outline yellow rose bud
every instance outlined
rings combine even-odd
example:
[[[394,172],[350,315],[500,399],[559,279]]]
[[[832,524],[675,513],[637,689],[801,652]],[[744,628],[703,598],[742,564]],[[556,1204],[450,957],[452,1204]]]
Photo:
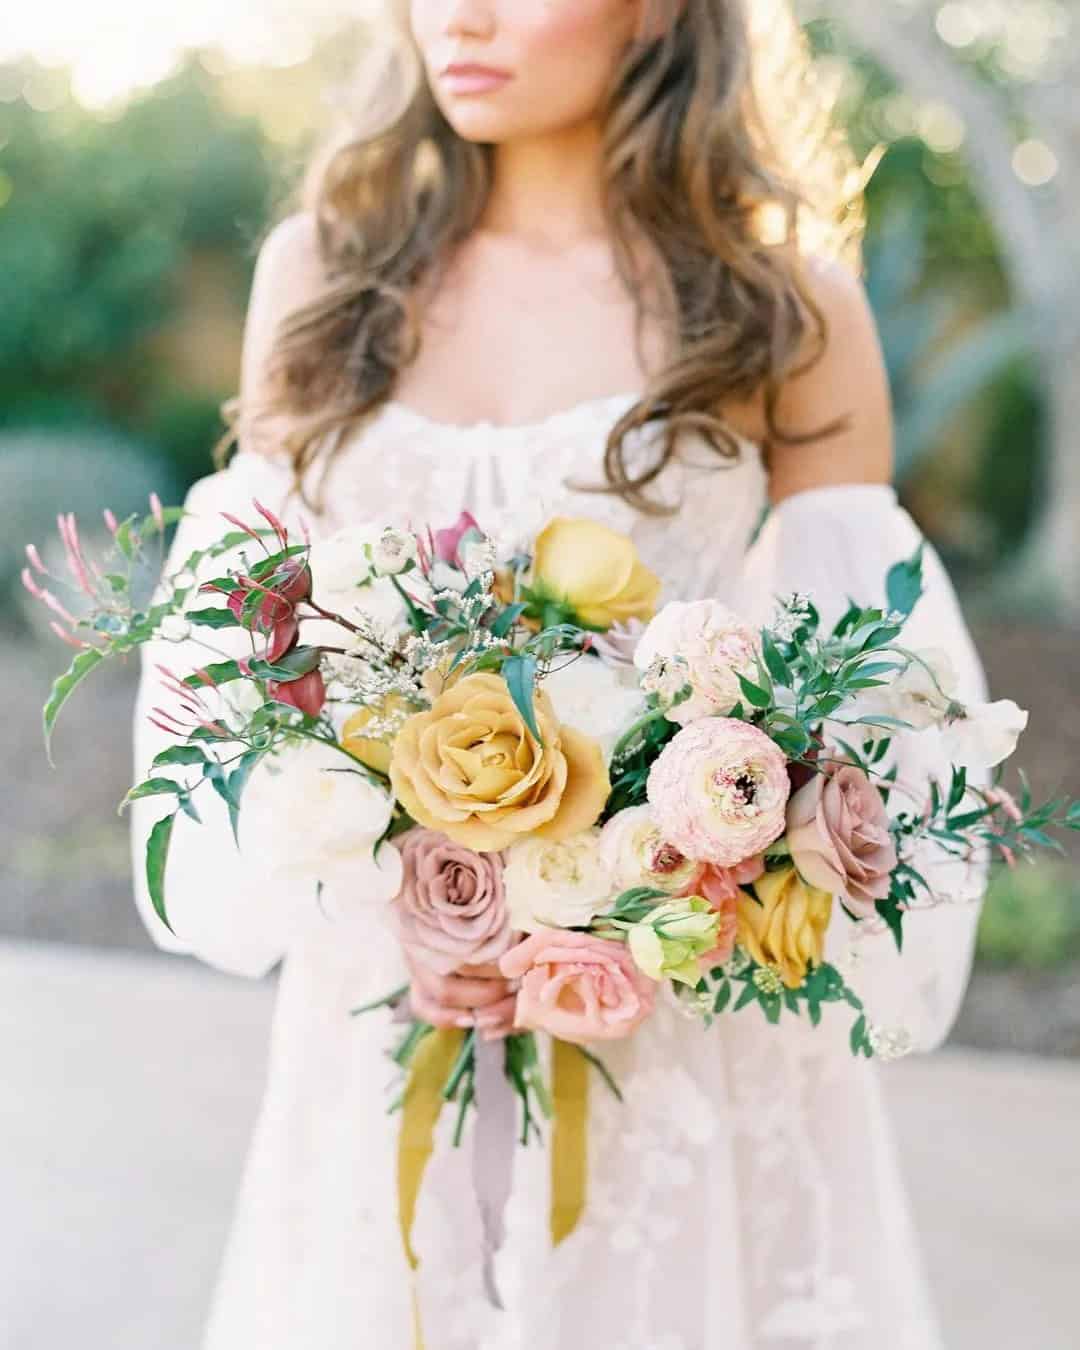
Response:
[[[570,606],[584,625],[606,631],[616,622],[638,618],[647,622],[655,613],[661,587],[660,580],[642,563],[630,538],[587,518],[555,517],[536,539],[532,572],[532,587]]]
[[[802,984],[810,964],[820,965],[823,959],[825,934],[831,914],[833,898],[830,893],[807,885],[792,866],[763,874],[754,884],[757,901],[746,891],[741,891],[737,903],[738,941],[758,965],[776,965],[783,983],[794,990]]]
[[[409,715],[415,705],[411,705],[400,694],[390,694],[375,705],[361,708],[349,717],[342,728],[341,745],[362,763],[384,775],[389,773],[393,741],[400,723]],[[373,736],[366,734],[373,723],[381,724],[382,732]]]
[[[478,672],[461,679],[436,699],[430,710],[415,714],[404,723],[394,743],[389,775],[396,796],[413,819],[467,847],[483,852],[501,850],[527,834],[560,841],[594,825],[604,807],[611,786],[600,746],[588,736],[559,723],[549,696],[540,688],[535,695],[535,717],[544,744],[540,745],[528,730],[501,676]]]

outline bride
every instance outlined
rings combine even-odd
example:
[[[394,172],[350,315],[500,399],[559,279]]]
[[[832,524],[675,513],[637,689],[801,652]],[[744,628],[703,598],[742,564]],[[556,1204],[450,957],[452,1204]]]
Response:
[[[809,592],[830,623],[852,598],[878,604],[883,574],[921,538],[890,487],[892,425],[880,344],[857,272],[859,176],[828,123],[791,15],[766,0],[641,0],[399,0],[381,21],[348,134],[313,163],[303,204],[269,233],[258,259],[246,330],[235,456],[192,487],[166,569],[221,532],[221,511],[250,515],[253,497],[321,540],[361,520],[448,524],[465,508],[492,534],[559,511],[593,516],[630,533],[670,598],[716,596],[763,623],[777,593]],[[554,1250],[548,1236],[544,1145],[519,1151],[497,1274],[505,1309],[484,1299],[477,1223],[463,1168],[444,1138],[424,1184],[414,1237],[421,1264],[414,1278],[400,1250],[393,1179],[397,1117],[386,1115],[391,1014],[347,1015],[409,977],[394,937],[371,920],[323,914],[261,864],[257,838],[234,847],[225,811],[176,822],[165,884],[175,936],[155,918],[141,878],[143,846],[160,806],[136,802],[132,835],[139,904],[159,945],[253,978],[281,965],[266,1089],[205,1340],[205,1350],[779,1350],[934,1350],[939,1344],[879,1090],[878,1067],[850,1056],[843,1019],[813,1032],[792,1017],[774,1029],[752,1008],[701,1032],[668,1007],[607,1056],[626,1101],[594,1092],[589,1123],[589,1195],[583,1222]],[[967,979],[977,903],[913,912],[901,963],[887,934],[853,934],[838,908],[830,948],[867,1002],[881,1055],[936,1046],[949,1030]],[[503,1036],[512,1023],[513,989],[484,966],[439,979],[413,971],[413,1006],[428,1020]],[[929,546],[909,645],[945,648],[960,676],[961,697],[984,698],[983,674],[940,560]],[[153,662],[191,668],[207,659],[193,640],[146,649],[134,732],[139,778],[163,742],[145,714],[161,697]],[[918,781],[935,767],[928,750],[901,739],[902,780]],[[981,878],[936,877],[945,892],[977,900]]]

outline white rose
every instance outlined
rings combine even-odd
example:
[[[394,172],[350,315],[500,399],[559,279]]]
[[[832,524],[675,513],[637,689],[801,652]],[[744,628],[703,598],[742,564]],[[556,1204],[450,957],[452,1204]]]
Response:
[[[755,679],[759,635],[734,612],[715,600],[694,602],[672,602],[662,608],[646,628],[634,655],[635,666],[642,672],[673,666],[691,688],[691,697],[669,709],[667,716],[683,726],[706,716],[727,715],[743,698],[737,675]]]
[[[368,524],[348,527],[313,543],[310,552],[310,566],[313,581],[312,596],[321,607],[340,614],[356,624],[363,614],[369,615],[391,632],[401,631],[406,625],[407,618],[404,606],[393,582],[387,577],[378,577],[368,557],[367,548],[375,549],[383,532],[380,527]],[[322,619],[306,619],[302,626],[301,641],[309,645],[349,646],[350,634],[334,622]]]
[[[512,845],[507,852],[503,878],[511,924],[518,931],[534,932],[544,927],[586,927],[593,917],[608,907],[612,893],[610,877],[600,855],[599,844],[600,831],[594,828],[557,842],[533,836]]]
[[[239,817],[240,847],[276,879],[293,880],[299,888],[309,888],[313,904],[321,882],[320,907],[334,917],[347,917],[359,907],[388,901],[401,889],[402,865],[398,848],[384,841],[376,855],[373,847],[389,826],[393,808],[392,796],[332,746],[302,740],[259,762],[244,791]]]
[[[418,557],[418,547],[416,537],[410,532],[389,527],[382,532],[372,547],[372,563],[376,572],[383,575],[395,575],[401,572]]]
[[[700,867],[700,863],[688,859],[676,848],[664,839],[646,804],[623,809],[612,817],[602,828],[600,848],[603,861],[611,874],[616,895],[634,887],[645,886],[675,894],[696,880]]]
[[[621,735],[646,709],[640,690],[624,684],[619,671],[596,657],[584,655],[552,671],[542,682],[543,689],[551,698],[559,721],[585,733],[600,744],[605,759],[609,759],[615,744]]]

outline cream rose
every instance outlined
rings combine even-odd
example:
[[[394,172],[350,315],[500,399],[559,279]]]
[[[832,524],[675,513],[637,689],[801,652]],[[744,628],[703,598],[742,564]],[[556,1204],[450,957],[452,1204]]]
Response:
[[[504,882],[512,926],[518,931],[534,932],[544,927],[574,928],[587,926],[593,917],[608,907],[612,894],[611,878],[600,852],[600,830],[593,828],[561,841],[529,838],[511,846],[506,855]]]

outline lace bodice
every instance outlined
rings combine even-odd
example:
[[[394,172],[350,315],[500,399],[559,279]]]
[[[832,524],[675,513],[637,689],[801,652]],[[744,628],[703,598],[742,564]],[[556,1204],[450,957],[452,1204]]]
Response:
[[[632,536],[646,564],[665,580],[665,599],[725,594],[765,503],[766,477],[757,445],[744,439],[739,461],[725,461],[697,434],[681,435],[676,457],[649,491],[656,499],[678,509],[678,515],[645,515],[614,494],[586,490],[604,484],[603,455],[608,429],[640,395],[630,391],[583,402],[536,421],[506,425],[483,421],[462,425],[436,421],[394,400],[382,405],[336,454],[325,476],[326,517],[319,529],[333,529],[365,519],[420,525],[448,523],[464,508],[491,534],[529,533],[554,514],[588,515]],[[654,425],[630,433],[625,451],[633,468],[654,462],[660,439]],[[316,469],[307,481],[314,487],[323,471]]]

